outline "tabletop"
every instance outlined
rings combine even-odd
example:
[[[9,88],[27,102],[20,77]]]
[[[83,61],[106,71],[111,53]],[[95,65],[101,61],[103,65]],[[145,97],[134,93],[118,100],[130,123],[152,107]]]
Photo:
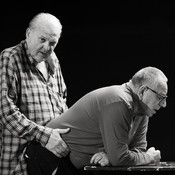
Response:
[[[123,174],[127,172],[131,172],[132,170],[132,174],[138,172],[142,171],[142,173],[148,174],[150,171],[150,174],[153,174],[153,172],[159,172],[163,173],[163,171],[165,175],[170,174],[175,175],[175,172],[171,172],[174,171],[175,171],[175,162],[170,162],[166,161],[168,162],[161,162],[158,164],[157,165],[153,164],[146,165],[130,166],[107,166],[105,167],[88,165],[84,167],[84,169],[87,173],[87,175],[89,171],[89,174],[97,175],[106,174],[104,175],[111,174],[119,174],[120,171],[120,174]]]

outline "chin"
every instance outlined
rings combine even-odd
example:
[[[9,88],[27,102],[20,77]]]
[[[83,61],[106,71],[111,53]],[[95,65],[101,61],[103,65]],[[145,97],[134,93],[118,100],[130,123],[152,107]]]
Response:
[[[154,114],[149,114],[148,117],[152,117],[153,115]]]
[[[146,113],[148,117],[152,117],[154,115],[154,111],[150,110],[147,110]]]
[[[44,61],[46,60],[42,57],[37,57],[37,62],[39,63],[43,61]]]

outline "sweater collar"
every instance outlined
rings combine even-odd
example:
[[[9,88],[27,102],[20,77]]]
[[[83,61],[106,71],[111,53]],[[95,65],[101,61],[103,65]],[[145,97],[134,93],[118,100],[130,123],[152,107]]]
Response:
[[[133,111],[134,115],[141,116],[145,116],[147,115],[147,111],[149,110],[148,106],[140,100],[138,95],[135,93],[133,91],[129,85],[129,83],[127,83],[125,84],[127,89],[130,93],[132,97],[133,101],[133,109],[134,109]]]

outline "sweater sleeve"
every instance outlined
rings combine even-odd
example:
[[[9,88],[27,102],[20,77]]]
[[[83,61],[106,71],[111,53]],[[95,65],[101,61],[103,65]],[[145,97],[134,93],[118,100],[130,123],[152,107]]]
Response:
[[[100,128],[102,135],[102,137],[107,154],[108,157],[110,162],[113,166],[126,165],[124,166],[131,165],[140,165],[147,164],[152,162],[152,159],[146,152],[130,150],[128,144],[129,138],[130,122],[129,122],[131,115],[130,111],[127,105],[123,102],[117,102],[107,106],[101,111],[101,115]]]
[[[148,127],[149,117],[144,116],[140,117],[142,116],[138,116],[136,120],[140,120],[138,124],[137,123],[138,127],[134,135],[134,136],[131,141],[129,145],[130,149],[133,150],[140,152],[141,151],[146,152],[147,146],[147,142],[146,138]]]

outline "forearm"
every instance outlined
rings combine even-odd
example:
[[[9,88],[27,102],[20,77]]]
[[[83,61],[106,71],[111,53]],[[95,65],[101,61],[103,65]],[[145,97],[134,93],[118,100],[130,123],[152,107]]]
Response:
[[[108,149],[110,153],[110,159],[116,167],[116,164],[121,165],[140,165],[152,163],[153,159],[146,153],[147,143],[145,139],[142,139],[138,140],[134,140],[135,142],[131,145],[127,145],[127,144],[122,142],[118,140],[118,141],[114,147],[113,145],[113,149],[111,147],[112,143],[109,145],[107,146],[111,148],[109,149]],[[117,150],[116,153],[113,151],[112,150]],[[120,154],[117,153],[119,152]]]
[[[10,115],[2,116],[2,122],[4,126],[8,129],[11,134],[16,136],[28,140],[26,141],[30,141],[35,140],[39,142],[43,145],[46,145],[50,136],[52,130],[53,129],[38,125],[25,117],[20,111],[17,111]]]
[[[116,151],[111,151],[109,150],[107,154],[110,162],[112,166],[123,166],[140,165],[144,165],[148,164],[153,163],[154,160],[153,159],[150,155],[145,152],[137,150],[138,151],[134,151],[128,150],[116,149]]]
[[[135,151],[130,151],[130,159],[133,163],[133,165],[144,165],[148,164],[153,163],[154,160],[153,157],[150,156],[150,155],[143,151],[137,150],[137,152]]]

